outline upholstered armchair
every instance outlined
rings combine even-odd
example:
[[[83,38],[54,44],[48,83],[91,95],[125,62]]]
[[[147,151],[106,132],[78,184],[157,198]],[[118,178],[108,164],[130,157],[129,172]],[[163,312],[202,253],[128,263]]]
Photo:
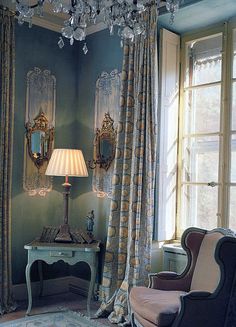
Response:
[[[149,287],[133,287],[130,292],[129,297],[129,301],[132,317],[132,326],[143,327],[236,327],[236,321],[233,315],[236,311],[236,282],[236,239],[230,230],[219,229],[215,229],[211,231],[195,228],[189,228],[183,234],[181,241],[182,246],[187,253],[188,261],[187,265],[183,273],[179,275],[173,272],[161,272],[157,274],[151,274]]]

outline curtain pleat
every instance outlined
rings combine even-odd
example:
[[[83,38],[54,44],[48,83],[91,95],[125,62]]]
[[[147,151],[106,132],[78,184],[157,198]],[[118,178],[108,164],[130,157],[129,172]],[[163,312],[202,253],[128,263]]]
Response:
[[[14,17],[9,11],[0,9],[0,31],[1,35],[0,44],[0,64],[1,68],[0,85],[0,113],[1,117],[0,124],[0,314],[16,309],[12,299],[12,282],[11,259],[11,196],[12,174],[12,161],[13,133],[14,111],[14,98],[15,76],[15,71],[14,67],[15,63],[15,47],[14,24]]]
[[[117,146],[114,168],[112,199],[110,211],[103,277],[100,297],[103,302],[96,316],[109,315],[109,319],[112,323],[129,324],[128,299],[128,294],[130,287],[138,285],[147,285],[151,264],[151,252],[153,229],[154,207],[154,192],[156,167],[157,125],[157,55],[156,24],[157,16],[155,7],[151,7],[144,13],[147,29],[147,35],[138,37],[134,43],[126,42],[124,46],[121,85],[121,96]]]

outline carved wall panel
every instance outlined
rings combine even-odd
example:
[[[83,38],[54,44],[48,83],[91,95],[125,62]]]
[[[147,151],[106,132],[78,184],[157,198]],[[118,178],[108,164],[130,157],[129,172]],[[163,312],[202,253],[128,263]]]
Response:
[[[115,68],[111,73],[103,72],[99,77],[96,83],[95,108],[95,118],[94,131],[95,135],[102,127],[104,122],[104,118],[108,114],[114,122],[114,128],[117,128],[119,114],[120,94],[120,73]],[[114,159],[111,164],[107,170],[103,168],[98,165],[94,168],[93,173],[93,181],[92,183],[93,191],[96,192],[98,197],[102,197],[106,196],[110,197],[112,189],[112,185],[111,183],[113,174],[114,164]],[[96,153],[94,153],[94,157],[96,157]]]
[[[26,109],[25,116],[25,125],[26,131],[24,149],[24,162],[23,185],[25,191],[31,196],[36,195],[45,196],[52,188],[52,182],[50,177],[45,175],[46,168],[54,145],[55,110],[56,100],[56,78],[51,74],[49,70],[42,70],[36,67],[27,73],[27,79]]]

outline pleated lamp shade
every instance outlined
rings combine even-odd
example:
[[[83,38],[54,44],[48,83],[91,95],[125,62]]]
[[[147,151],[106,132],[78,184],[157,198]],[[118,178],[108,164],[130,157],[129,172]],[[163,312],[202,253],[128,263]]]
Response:
[[[88,173],[84,158],[81,150],[75,149],[54,149],[53,151],[50,159],[45,173],[46,175],[55,176],[66,176],[83,177],[87,177]]]

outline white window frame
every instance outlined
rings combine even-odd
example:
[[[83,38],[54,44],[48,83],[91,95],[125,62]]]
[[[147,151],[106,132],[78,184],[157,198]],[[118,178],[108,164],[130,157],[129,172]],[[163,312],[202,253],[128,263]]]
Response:
[[[178,124],[179,98],[180,52],[180,36],[165,29],[162,28],[160,38],[160,78],[159,101],[160,106],[159,119],[159,129],[158,160],[159,160],[158,165],[157,196],[156,216],[158,217],[155,221],[155,226],[154,239],[161,241],[170,240],[175,238],[176,218],[176,203],[177,181],[177,160]]]
[[[187,35],[182,38],[181,47],[181,73],[180,96],[180,110],[179,133],[178,162],[178,180],[177,203],[177,230],[176,237],[180,238],[183,231],[181,228],[181,198],[182,176],[182,161],[183,139],[184,121],[183,123],[184,109],[184,80],[186,57],[185,45],[192,40],[207,37],[218,33],[222,33],[223,37],[222,66],[222,88],[221,105],[220,130],[220,151],[219,174],[218,210],[217,215],[218,220],[216,225],[227,228],[229,227],[229,190],[230,186],[236,184],[236,183],[230,183],[230,151],[231,153],[230,145],[231,133],[236,135],[236,131],[232,132],[230,131],[231,125],[231,110],[232,88],[232,65],[233,61],[232,40],[232,36],[233,30],[236,26],[235,20],[228,23],[225,23],[211,29]]]
[[[230,182],[231,143],[231,135],[236,135],[236,130],[231,131],[231,123],[232,89],[233,81],[236,82],[236,78],[232,79],[233,63],[233,53],[232,49],[233,43],[233,30],[236,29],[236,17],[229,21],[210,28],[204,29],[195,33],[189,33],[181,37],[180,68],[180,73],[181,77],[180,82],[179,120],[178,123],[178,146],[177,171],[176,214],[174,226],[171,220],[171,229],[175,231],[172,236],[160,232],[161,228],[168,223],[168,218],[165,213],[166,211],[166,203],[164,203],[161,193],[163,189],[163,183],[167,177],[165,173],[166,154],[163,149],[164,143],[162,143],[166,130],[166,118],[163,114],[163,74],[161,74],[160,81],[160,98],[161,112],[159,130],[160,128],[160,141],[159,156],[158,170],[159,170],[157,185],[157,205],[155,227],[154,239],[161,241],[180,239],[182,234],[181,223],[181,196],[182,174],[182,161],[183,137],[183,107],[184,83],[183,79],[186,59],[185,44],[191,40],[198,39],[219,33],[223,34],[222,73],[222,87],[220,127],[220,146],[219,183],[220,185],[218,195],[217,226],[222,227],[229,228],[229,210],[230,206],[229,199],[230,186],[236,186],[236,182]],[[161,72],[163,70],[162,63],[160,59]]]

